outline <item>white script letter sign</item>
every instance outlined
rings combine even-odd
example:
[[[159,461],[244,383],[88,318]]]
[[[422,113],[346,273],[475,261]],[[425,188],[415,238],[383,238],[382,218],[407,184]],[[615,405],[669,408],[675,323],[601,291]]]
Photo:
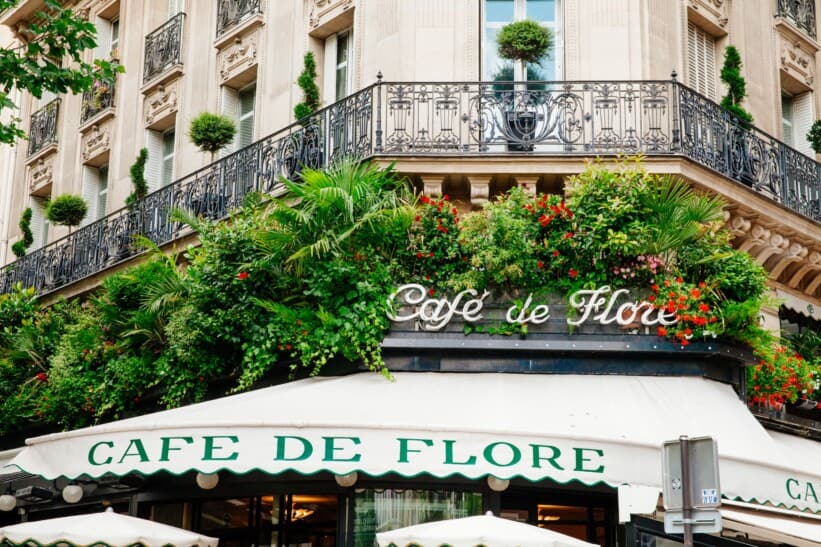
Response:
[[[455,316],[460,316],[467,322],[475,322],[482,319],[483,302],[490,294],[487,290],[477,299],[478,291],[471,289],[463,290],[456,295],[452,301],[445,298],[425,298],[428,293],[424,286],[417,284],[407,284],[401,286],[388,297],[388,318],[392,321],[399,322],[417,319],[421,322],[422,328],[433,331],[441,329]],[[413,311],[403,316],[393,311],[404,301],[405,304],[415,307]]]

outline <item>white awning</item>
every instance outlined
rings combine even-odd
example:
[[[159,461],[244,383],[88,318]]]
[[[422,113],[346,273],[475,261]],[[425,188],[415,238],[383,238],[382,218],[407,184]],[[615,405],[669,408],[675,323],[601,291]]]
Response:
[[[802,547],[816,547],[821,544],[821,519],[795,513],[789,514],[760,511],[745,511],[723,506],[720,510],[724,525],[724,528],[741,532],[773,542]]]
[[[661,486],[660,444],[685,434],[691,437],[709,435],[718,440],[722,492],[726,497],[821,511],[819,500],[807,495],[809,484],[821,492],[821,464],[791,459],[749,412],[729,386],[703,378],[479,373],[424,373],[398,372],[393,383],[371,373],[309,379],[98,426],[31,439],[12,463],[21,469],[48,478],[88,475],[167,472],[178,474],[194,470],[206,473],[227,470],[238,474],[258,470],[274,474],[292,470],[306,475],[324,471],[342,475],[355,471],[374,476],[385,474],[447,476],[548,479],[561,483]]]

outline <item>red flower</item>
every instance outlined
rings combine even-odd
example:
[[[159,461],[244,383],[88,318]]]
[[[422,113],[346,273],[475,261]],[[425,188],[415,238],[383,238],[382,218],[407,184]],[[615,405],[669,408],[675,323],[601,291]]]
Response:
[[[431,199],[427,196],[423,195],[420,199],[421,202],[426,204],[430,203]]]
[[[573,236],[574,238],[574,233],[571,231],[569,232],[567,232],[564,236],[565,239],[571,239]]]
[[[690,294],[693,298],[698,298],[701,296],[701,292],[699,289],[695,288],[693,289],[691,289]]]
[[[686,346],[690,344],[689,340],[685,339],[682,339],[680,342],[682,346]]]
[[[445,201],[449,201],[449,196],[447,194],[442,197],[442,199]]]
[[[680,284],[683,283],[683,279],[682,277],[678,277],[675,279],[676,283]]]
[[[656,296],[654,295],[649,295],[648,297],[648,301],[650,302],[654,302],[656,300]]]
[[[434,296],[435,292],[436,291],[432,288],[431,287],[428,291],[429,296]]]
[[[705,313],[709,312],[710,307],[709,306],[709,305],[705,303],[701,303],[699,306],[699,309],[700,311]]]
[[[654,284],[650,287],[653,292],[658,293],[660,289],[658,285],[656,284]]]
[[[416,255],[417,258],[420,259],[424,258],[424,253],[420,252],[419,251]]]
[[[248,273],[244,271],[241,271],[237,276],[238,279],[240,280],[244,280],[248,278]]]
[[[573,269],[570,269],[568,273],[568,275],[572,278],[573,278],[577,277],[578,273],[577,270]]]
[[[706,288],[707,285],[706,284],[704,281],[702,281],[698,283],[698,287],[701,288]]]
[[[663,326],[659,326],[657,330],[657,335],[663,337],[668,335],[667,330]]]
[[[537,262],[537,267],[540,269],[544,268],[544,262],[540,260],[540,261]]]
[[[554,250],[552,254],[554,257],[558,257],[560,256],[560,252],[558,250]]]
[[[419,222],[421,219],[422,218],[418,215],[416,216],[415,217],[415,222]]]
[[[35,378],[39,381],[44,383],[46,382],[48,378],[46,373],[45,372],[41,372],[37,374],[36,373]]]
[[[285,347],[286,350],[291,350],[292,348],[291,344],[286,344]]]

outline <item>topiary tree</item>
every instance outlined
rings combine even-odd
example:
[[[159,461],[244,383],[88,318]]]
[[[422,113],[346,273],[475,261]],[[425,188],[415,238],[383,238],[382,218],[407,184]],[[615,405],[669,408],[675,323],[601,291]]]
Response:
[[[312,52],[307,52],[304,57],[304,67],[297,80],[297,83],[303,92],[303,100],[294,107],[294,113],[296,120],[300,120],[313,114],[320,108],[320,101],[319,90],[315,80],[317,76],[315,59]]]
[[[725,83],[727,87],[727,93],[721,100],[721,106],[742,120],[745,125],[750,125],[754,122],[752,115],[744,109],[741,104],[746,95],[746,84],[745,80],[741,74],[742,61],[738,50],[734,46],[730,45],[725,48],[724,57],[724,62],[720,74],[721,81]]]
[[[88,208],[87,204],[83,198],[77,195],[63,194],[49,201],[46,207],[45,214],[46,218],[51,222],[55,224],[68,226],[69,228],[79,225],[86,216]]]
[[[812,125],[806,137],[810,144],[813,150],[817,153],[821,153],[821,120],[816,120]]]
[[[188,135],[192,142],[203,151],[210,152],[212,162],[214,161],[216,152],[231,143],[236,133],[236,124],[231,118],[222,115],[204,112],[192,119]]]
[[[148,156],[148,152],[147,148],[142,148],[139,153],[135,161],[131,166],[129,172],[133,188],[133,192],[126,197],[125,204],[129,209],[133,208],[134,204],[137,200],[143,199],[148,194],[148,184],[144,176],[145,168]]]
[[[30,224],[32,219],[32,210],[29,206],[22,214],[18,225],[21,231],[22,239],[16,242],[12,246],[12,251],[19,259],[26,255],[26,251],[33,243],[33,235]]]
[[[531,63],[540,64],[544,57],[550,54],[554,44],[553,34],[549,29],[532,20],[527,19],[510,23],[501,28],[496,37],[499,56],[503,59],[512,60],[519,70],[518,78],[524,78],[526,64]]]

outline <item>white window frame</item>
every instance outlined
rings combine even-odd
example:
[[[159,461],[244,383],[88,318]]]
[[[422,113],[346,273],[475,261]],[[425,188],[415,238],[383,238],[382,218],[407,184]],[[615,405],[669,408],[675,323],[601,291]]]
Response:
[[[345,92],[342,98],[352,93],[353,71],[353,55],[354,39],[353,28],[349,27],[329,36],[325,39],[324,46],[323,87],[323,95],[322,99],[324,104],[332,104],[338,100],[336,91],[338,70],[343,66],[347,69],[345,85]],[[347,36],[348,43],[347,56],[343,64],[337,61],[339,36]]]

